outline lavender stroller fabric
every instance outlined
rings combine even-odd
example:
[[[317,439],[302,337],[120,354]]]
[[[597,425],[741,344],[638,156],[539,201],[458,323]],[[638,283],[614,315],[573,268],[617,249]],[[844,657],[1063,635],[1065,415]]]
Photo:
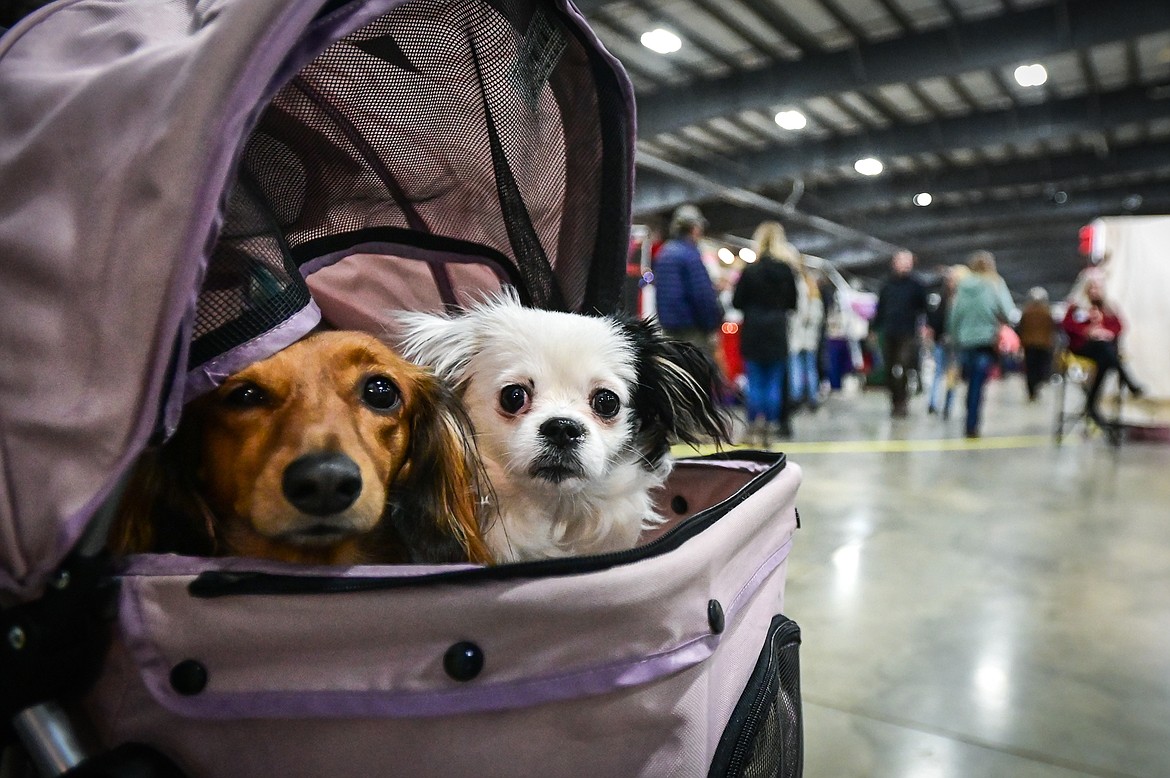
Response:
[[[527,305],[576,312],[613,312],[623,283],[632,181],[633,100],[626,76],[566,0],[58,0],[0,37],[0,493],[0,609],[39,599],[63,559],[102,533],[102,509],[148,443],[173,433],[185,402],[323,324],[390,336],[395,309],[439,310],[512,285]],[[781,615],[800,470],[779,456],[756,453],[684,460],[658,498],[671,523],[636,549],[615,555],[498,566],[307,568],[248,560],[145,555],[118,561],[118,620],[96,684],[71,710],[106,748],[134,740],[156,746],[192,776],[523,775],[800,775],[799,630]]]
[[[194,776],[554,776],[558,775],[677,776],[705,774],[723,740],[743,745],[738,766],[719,775],[799,775],[799,699],[792,634],[778,634],[771,621],[782,609],[786,561],[796,523],[793,504],[800,471],[747,461],[682,462],[663,499],[688,509],[677,521],[718,515],[705,530],[664,553],[646,552],[642,560],[554,576],[530,567],[530,574],[357,567],[340,577],[309,579],[315,572],[271,565],[236,564],[229,573],[205,560],[134,559],[121,593],[122,632],[88,705],[107,742],[142,741],[159,746]],[[759,697],[761,714],[750,726],[725,735],[733,709],[743,697]],[[769,688],[748,683],[763,651],[774,674],[786,662],[789,677]],[[449,658],[461,649],[480,653],[482,669],[466,678]]]

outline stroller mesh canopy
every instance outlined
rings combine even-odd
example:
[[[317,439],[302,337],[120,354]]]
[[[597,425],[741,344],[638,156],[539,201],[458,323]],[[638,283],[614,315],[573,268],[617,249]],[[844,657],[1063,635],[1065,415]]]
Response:
[[[375,229],[460,239],[507,258],[533,305],[560,310],[611,307],[615,289],[602,261],[590,284],[590,270],[598,250],[599,208],[604,176],[600,114],[603,108],[585,49],[550,11],[522,0],[486,4],[477,0],[412,0],[330,45],[276,94],[247,143],[229,206],[224,232],[213,256],[201,298],[189,366],[195,367],[270,330],[306,305],[310,297],[296,267],[317,257],[323,244],[336,249],[340,235],[368,235]]]

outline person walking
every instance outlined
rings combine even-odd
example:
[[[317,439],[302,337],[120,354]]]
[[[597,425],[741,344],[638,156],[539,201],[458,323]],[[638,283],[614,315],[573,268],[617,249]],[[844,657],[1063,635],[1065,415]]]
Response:
[[[927,294],[925,286],[913,273],[914,256],[910,251],[900,250],[894,254],[891,263],[891,275],[881,289],[872,325],[882,341],[882,352],[891,399],[891,415],[896,418],[908,416],[908,371],[918,363],[918,319],[927,312]]]
[[[818,371],[818,361],[824,316],[824,308],[819,287],[811,272],[805,267],[800,252],[794,252],[799,264],[792,264],[797,292],[797,303],[794,312],[790,315],[788,329],[790,408],[794,409],[802,404],[811,411],[815,411],[819,405],[820,383]]]
[[[831,392],[842,392],[844,376],[854,371],[853,350],[849,337],[842,293],[827,281],[820,290],[825,314],[824,324],[825,374]]]
[[[1017,330],[1024,353],[1024,363],[1026,384],[1029,402],[1034,402],[1038,397],[1039,387],[1050,377],[1053,354],[1053,348],[1057,327],[1051,313],[1048,292],[1042,287],[1033,287],[1028,294],[1028,301],[1023,308]]]
[[[690,342],[714,360],[715,352],[715,339],[723,318],[723,311],[709,273],[703,263],[698,243],[708,223],[695,205],[685,204],[675,210],[669,228],[669,239],[659,248],[652,265],[654,280],[657,318],[665,334],[672,339]]]
[[[969,263],[971,273],[958,283],[948,319],[948,332],[958,353],[963,377],[967,382],[965,432],[966,438],[980,437],[982,400],[987,379],[997,357],[997,347],[1000,329],[1004,323],[1011,325],[1015,308],[1005,282],[996,272],[994,256],[985,250],[972,253]]]
[[[927,324],[932,333],[935,370],[929,394],[928,413],[933,414],[941,412],[943,419],[949,418],[954,392],[955,384],[953,377],[956,371],[956,354],[947,330],[948,316],[957,285],[970,271],[966,265],[956,264],[947,268],[938,304],[927,312]]]
[[[768,221],[759,225],[753,237],[758,259],[744,269],[735,287],[732,304],[744,314],[740,329],[740,346],[747,378],[746,397],[749,443],[768,446],[773,432],[785,438],[792,434],[785,394],[786,369],[789,357],[788,340],[788,316],[797,306],[796,276],[791,267],[798,252],[787,240],[783,227],[778,222]]]

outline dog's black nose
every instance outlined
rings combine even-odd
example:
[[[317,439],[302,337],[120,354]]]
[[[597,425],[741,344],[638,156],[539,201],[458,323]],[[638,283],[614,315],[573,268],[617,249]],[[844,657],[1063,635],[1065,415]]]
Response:
[[[566,447],[577,443],[587,434],[583,424],[569,418],[557,417],[549,419],[542,423],[538,429],[541,436],[557,447]]]
[[[291,504],[304,513],[319,516],[325,516],[338,513],[349,507],[356,501],[362,490],[362,481],[359,467],[353,460],[344,454],[333,452],[322,452],[302,456],[291,463],[285,470],[282,480],[283,492]]]

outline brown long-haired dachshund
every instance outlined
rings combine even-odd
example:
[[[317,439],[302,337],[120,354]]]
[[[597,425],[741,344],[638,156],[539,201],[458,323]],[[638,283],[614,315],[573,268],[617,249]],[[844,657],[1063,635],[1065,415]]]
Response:
[[[477,512],[482,482],[470,427],[458,401],[432,373],[403,359],[376,338],[356,331],[319,332],[228,378],[220,388],[188,405],[176,435],[158,450],[147,454],[131,481],[111,541],[117,552],[172,552],[203,555],[237,555],[308,564],[490,562]]]

